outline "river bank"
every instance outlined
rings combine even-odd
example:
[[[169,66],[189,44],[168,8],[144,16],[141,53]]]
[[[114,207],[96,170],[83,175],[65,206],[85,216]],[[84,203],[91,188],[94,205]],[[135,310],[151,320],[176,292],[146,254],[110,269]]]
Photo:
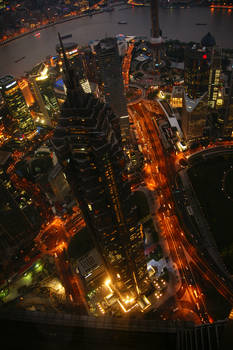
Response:
[[[31,34],[45,29],[60,24],[76,19],[91,16],[88,14],[84,14],[82,15],[72,16],[68,18],[58,21],[44,25],[38,27],[21,34],[0,42],[0,46],[3,46],[15,40],[19,39],[23,37]],[[92,14],[93,15],[99,14],[105,12],[104,10],[101,10]]]
[[[91,16],[96,15],[109,11],[106,11],[106,8],[104,8],[97,11],[95,9],[94,12],[87,13],[81,14],[74,16],[69,16],[68,18],[64,18],[55,22],[50,23],[43,25],[37,27],[27,31],[24,33],[16,35],[8,39],[1,41],[0,42],[0,46],[3,46],[15,40],[19,39],[23,37],[31,34],[45,29],[50,27],[77,19],[87,17],[93,17]],[[130,5],[125,4],[125,2],[120,2],[116,4],[112,4],[112,8],[125,5],[127,7],[122,8],[122,10],[128,9],[132,6]]]
[[[68,34],[72,34],[72,41],[76,42],[79,46],[85,46],[92,40],[99,40],[105,37],[113,37],[119,34],[140,37],[150,38],[150,24],[151,19],[149,7],[134,7],[123,5],[116,7],[114,11],[108,12],[103,9],[92,16],[85,14],[76,17],[66,18],[56,23],[47,24],[41,29],[35,28],[34,32],[25,33],[20,38],[16,37],[5,43],[0,45],[0,75],[11,74],[16,77],[22,76],[34,66],[40,62],[46,57],[56,55],[56,45],[58,41],[57,33],[60,32],[62,36]],[[164,37],[169,40],[177,40],[184,43],[193,42],[200,42],[203,37],[209,32],[214,36],[218,46],[225,49],[229,48],[233,50],[233,42],[229,33],[233,33],[233,14],[223,10],[211,11],[210,8],[200,7],[190,9],[179,9],[171,10],[160,8],[160,25]],[[25,55],[25,58],[17,63],[14,62]],[[36,37],[35,33],[40,31],[40,36]],[[196,25],[196,23],[206,23],[206,25]],[[127,24],[118,24],[121,22],[127,22]]]

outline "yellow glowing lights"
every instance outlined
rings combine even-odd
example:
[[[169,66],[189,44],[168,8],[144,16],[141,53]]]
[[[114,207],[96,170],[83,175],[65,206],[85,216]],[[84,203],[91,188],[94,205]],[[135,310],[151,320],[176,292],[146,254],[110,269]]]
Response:
[[[44,80],[48,78],[48,68],[46,65],[43,70],[40,72],[40,76],[36,77],[36,81]]]
[[[117,301],[121,308],[125,313],[128,313],[129,312],[137,306],[139,305],[136,303],[131,307],[128,309],[126,309],[124,305],[123,305],[119,299]]]
[[[104,283],[106,287],[109,287],[109,285],[111,282],[110,278],[109,280],[108,278]]]
[[[161,89],[158,94],[158,97],[161,99],[165,99],[165,95],[163,91]]]
[[[128,294],[124,300],[124,303],[127,304],[132,304],[135,300],[135,298],[131,297],[129,297]]]
[[[111,294],[113,291],[110,285],[111,281],[111,279],[107,279],[104,283],[104,285],[110,290]]]
[[[97,305],[102,314],[105,314],[105,312],[100,303],[97,303]]]

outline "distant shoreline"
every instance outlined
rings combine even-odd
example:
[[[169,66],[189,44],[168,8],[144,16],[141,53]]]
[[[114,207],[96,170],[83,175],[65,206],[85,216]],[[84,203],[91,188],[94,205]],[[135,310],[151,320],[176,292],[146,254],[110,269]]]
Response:
[[[0,42],[0,46],[3,46],[11,42],[12,41],[19,39],[23,37],[31,34],[45,29],[49,27],[55,26],[62,23],[76,19],[89,16],[89,14],[83,14],[81,15],[73,16],[69,18],[63,19],[59,21],[51,23],[44,25],[41,26],[16,36]],[[100,11],[94,13],[91,15],[96,15],[105,12],[104,10],[100,10]]]
[[[47,28],[70,21],[80,18],[86,17],[90,16],[87,12],[84,14],[77,15],[75,16],[70,16],[72,17],[62,19],[55,22],[46,24],[36,28],[30,30],[26,32],[15,36],[0,42],[0,46],[4,46],[13,41],[19,39],[23,37],[31,34],[35,32],[40,31]],[[122,3],[112,4],[112,7],[125,6],[127,6],[121,9],[124,10],[128,9],[132,7],[132,5],[121,2]],[[106,12],[104,8],[92,13],[91,12],[91,16]],[[145,6],[134,6],[139,8],[142,7],[149,7],[149,4],[145,4]],[[161,8],[168,9],[169,9],[169,7],[165,7],[161,6]],[[181,7],[175,7],[173,9],[178,9]],[[200,7],[196,5],[195,7]]]

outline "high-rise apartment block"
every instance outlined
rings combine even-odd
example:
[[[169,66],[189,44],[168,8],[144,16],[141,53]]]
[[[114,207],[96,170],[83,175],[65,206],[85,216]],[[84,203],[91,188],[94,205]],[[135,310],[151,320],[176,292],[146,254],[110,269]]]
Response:
[[[119,117],[120,122],[121,134],[123,143],[129,141],[129,116],[128,116],[126,100],[124,93],[124,88],[121,68],[121,64],[120,57],[118,52],[117,39],[115,38],[107,38],[98,42],[98,44],[94,47],[96,54],[97,65],[99,69],[102,83],[103,84],[105,99],[112,109],[115,115]]]
[[[30,137],[35,129],[35,127],[29,110],[25,101],[24,97],[18,84],[16,80],[12,76],[8,75],[0,78],[0,91],[3,97],[4,102],[7,108],[9,115],[9,128],[12,136],[15,136],[21,138]]]
[[[144,291],[145,287],[144,281],[147,271],[142,239],[136,215],[136,208],[131,205],[131,196],[129,184],[124,178],[124,158],[119,139],[116,135],[119,120],[112,110],[90,94],[84,93],[75,75],[66,61],[66,74],[67,98],[63,106],[61,115],[53,137],[53,143],[58,160],[62,166],[68,181],[78,202],[88,229],[91,233],[94,242],[103,259],[109,273],[113,287],[123,298],[129,293],[135,297]]]

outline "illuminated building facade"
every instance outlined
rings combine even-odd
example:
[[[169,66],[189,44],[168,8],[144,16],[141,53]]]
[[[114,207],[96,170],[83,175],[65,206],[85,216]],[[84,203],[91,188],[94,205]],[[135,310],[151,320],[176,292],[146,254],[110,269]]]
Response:
[[[4,141],[5,128],[4,121],[5,118],[7,113],[6,108],[4,104],[4,102],[0,94],[0,143]]]
[[[170,102],[171,107],[176,108],[182,108],[183,104],[183,100],[184,90],[183,86],[173,86]]]
[[[191,99],[196,99],[200,97],[208,90],[209,74],[209,61],[208,52],[201,48],[197,48],[195,44],[191,49],[189,48],[185,50],[184,67],[184,83],[187,95]]]
[[[107,38],[98,42],[94,47],[96,54],[97,65],[99,69],[104,91],[105,101],[109,104],[116,116],[118,116],[120,121],[121,135],[123,144],[129,141],[129,116],[128,116],[126,100],[124,93],[124,88],[121,68],[121,64],[120,57],[118,52],[117,39],[115,38]]]
[[[86,59],[86,57],[84,53],[80,51],[78,45],[75,43],[66,43],[65,45],[64,43],[65,52],[70,64],[73,65],[78,72],[79,74],[79,80],[82,87],[85,93],[90,93],[92,92],[90,84],[88,78],[88,69]],[[62,64],[63,55],[62,50],[60,45],[57,45],[56,49],[59,54],[61,60],[58,64]]]
[[[19,135],[20,140],[25,137],[29,137],[35,129],[35,127],[29,110],[27,106],[23,95],[20,88],[15,79],[12,76],[8,75],[0,78],[0,90],[2,95],[10,117],[9,124],[9,128],[11,131],[11,135],[15,136]]]
[[[41,123],[47,125],[52,125],[55,123],[59,113],[59,106],[55,94],[53,86],[53,82],[49,74],[48,66],[43,63],[41,63],[34,68],[30,73],[29,78],[33,91],[41,112],[43,116],[40,120]]]
[[[123,179],[124,175],[124,158],[119,139],[114,132],[119,128],[118,119],[113,113],[111,109],[90,94],[84,93],[75,76],[75,72],[68,66],[68,61],[66,61],[66,74],[67,98],[63,106],[60,118],[52,140],[58,160],[62,166],[68,181],[77,200],[84,219],[97,248],[103,259],[110,276],[110,282],[114,289],[124,297],[128,293],[132,293],[134,298],[145,290],[144,281],[147,271],[143,247],[143,241],[137,221],[136,210],[130,203],[131,195],[129,183]]]
[[[33,205],[31,200],[25,191],[16,189],[7,173],[7,169],[11,163],[11,153],[9,152],[0,151],[0,227],[0,251],[3,252],[6,248],[14,246],[21,242],[30,240],[34,237],[40,228],[41,220],[38,210]]]
[[[31,91],[29,85],[28,81],[25,79],[23,79],[18,81],[18,84],[22,92],[26,102],[27,106],[32,106],[34,104],[35,100]]]
[[[160,33],[159,20],[159,0],[151,0],[150,3],[151,7],[150,11],[151,15],[151,34],[150,43],[152,50],[153,64],[153,68],[155,68],[160,65],[161,61],[160,54],[162,41],[163,41]]]
[[[224,119],[223,132],[223,136],[230,137],[228,136],[233,137],[233,71],[232,69],[231,74],[229,88],[228,96],[227,97],[225,114]]]
[[[69,43],[64,43],[63,45],[65,49],[65,53],[71,65],[76,64],[78,59],[79,52],[79,48],[77,44],[78,43],[71,42],[67,42]],[[60,61],[62,66],[63,54],[62,49],[60,45],[56,45],[56,50],[60,57],[61,61]]]
[[[210,69],[209,77],[208,92],[208,104],[211,108],[215,108],[223,105],[223,98],[219,98],[219,93],[221,90],[221,85],[220,81],[221,69],[222,54],[220,49],[216,47],[212,49],[212,53]]]
[[[79,82],[82,88],[85,93],[91,93],[92,91],[92,90],[88,77],[88,70],[86,58],[85,54],[82,52],[81,51],[77,59],[77,64],[76,62],[75,68],[78,73],[79,77]]]

